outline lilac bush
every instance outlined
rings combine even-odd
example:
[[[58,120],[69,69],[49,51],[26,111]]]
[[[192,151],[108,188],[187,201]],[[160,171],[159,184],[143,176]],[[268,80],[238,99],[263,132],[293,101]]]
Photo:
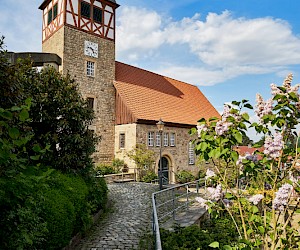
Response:
[[[228,213],[236,225],[237,233],[242,241],[234,246],[226,246],[226,249],[300,249],[299,233],[293,226],[295,216],[298,212],[300,201],[298,197],[300,189],[299,175],[300,165],[297,126],[300,120],[300,105],[299,84],[292,86],[292,74],[286,77],[281,87],[271,83],[271,98],[265,101],[262,96],[258,94],[256,99],[255,112],[258,122],[250,122],[250,118],[245,109],[253,109],[252,105],[246,100],[232,102],[230,106],[225,104],[222,116],[207,120],[203,119],[199,120],[197,129],[192,129],[192,134],[197,134],[199,138],[195,142],[195,151],[201,161],[211,161],[215,169],[208,169],[206,175],[207,184],[213,183],[213,187],[207,187],[208,199],[198,198],[198,202],[210,212],[212,216]],[[235,146],[240,144],[249,127],[254,128],[256,132],[264,136],[264,143],[252,145],[256,149],[253,154],[240,155]],[[240,185],[243,180],[243,190]]]

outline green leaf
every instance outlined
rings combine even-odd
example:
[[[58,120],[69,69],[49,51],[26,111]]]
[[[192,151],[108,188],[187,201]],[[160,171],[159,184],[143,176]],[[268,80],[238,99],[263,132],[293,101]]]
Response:
[[[243,106],[249,109],[253,109],[253,106],[250,104],[248,103]]]
[[[33,149],[34,152],[40,152],[41,151],[41,147],[40,146],[36,144],[37,145],[34,145],[32,149]]]
[[[252,213],[254,214],[258,212],[260,210],[256,207],[258,206],[252,206]]]
[[[242,103],[237,101],[232,101],[232,104],[238,106]]]
[[[11,120],[13,117],[12,113],[8,111],[3,111],[5,112],[0,113],[0,115],[4,118],[8,120]]]
[[[244,120],[249,121],[250,118],[248,113],[243,113],[242,116]]]
[[[259,231],[263,234],[264,234],[265,230],[263,226],[258,226]]]
[[[20,112],[19,117],[21,121],[23,121],[27,120],[29,118],[29,114],[27,110],[24,109]]]
[[[215,242],[217,241],[213,242],[208,246],[214,248],[219,248],[219,242]]]
[[[20,133],[18,129],[16,128],[9,128],[9,132],[8,130],[9,134],[9,136],[13,139],[17,139],[19,137]]]
[[[234,138],[236,139],[238,143],[242,143],[242,134],[238,132],[234,134]]]
[[[295,94],[297,93],[291,92],[290,91],[289,95],[292,100],[297,102],[298,100],[298,96]]]
[[[30,156],[30,160],[31,159],[36,161],[40,159],[40,155],[36,155],[34,156]]]
[[[232,250],[232,247],[228,245],[224,245],[223,248],[225,250]]]

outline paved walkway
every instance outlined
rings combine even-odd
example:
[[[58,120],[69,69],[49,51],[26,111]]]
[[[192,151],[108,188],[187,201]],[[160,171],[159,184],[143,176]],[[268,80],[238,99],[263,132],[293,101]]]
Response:
[[[144,183],[120,183],[118,184],[108,184],[109,191],[109,195],[108,195],[112,211],[108,213],[108,215],[92,228],[92,232],[88,237],[84,238],[76,249],[77,250],[98,250],[137,249],[138,247],[140,237],[146,232],[151,230],[151,214],[152,210],[151,199],[151,194],[158,190],[158,186]]]

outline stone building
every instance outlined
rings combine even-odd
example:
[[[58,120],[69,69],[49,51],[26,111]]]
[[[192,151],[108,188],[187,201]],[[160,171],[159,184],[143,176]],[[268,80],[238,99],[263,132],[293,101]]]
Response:
[[[111,162],[114,157],[125,160],[130,168],[135,165],[126,157],[126,153],[140,143],[144,144],[156,153],[156,172],[159,164],[160,137],[156,127],[156,124],[160,118],[165,122],[165,128],[162,137],[162,160],[165,177],[171,182],[175,182],[175,174],[179,169],[195,170],[195,157],[190,143],[191,139],[188,133],[189,129],[195,126],[200,118],[207,118],[220,115],[197,87],[141,69],[115,61],[115,18],[116,10],[119,6],[115,0],[44,0],[40,7],[43,13],[42,44],[43,53],[55,53],[63,60],[59,70],[65,74],[69,72],[79,84],[81,92],[95,112],[95,118],[94,123],[91,127],[102,139],[97,148],[98,152],[95,155],[95,162]]]

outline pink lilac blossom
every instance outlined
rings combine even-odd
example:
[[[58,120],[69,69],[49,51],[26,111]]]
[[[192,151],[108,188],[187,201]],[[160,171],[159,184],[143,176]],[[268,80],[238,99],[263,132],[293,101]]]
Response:
[[[217,135],[222,135],[228,131],[230,126],[233,124],[230,122],[225,121],[221,120],[217,122],[215,129]]]
[[[263,116],[270,114],[272,114],[273,102],[272,98],[267,100],[268,101],[264,101],[261,95],[259,94],[257,94],[256,97],[256,108],[255,112],[261,123],[262,121]]]
[[[209,169],[207,169],[205,179],[208,179],[215,176],[215,172]]]
[[[258,160],[257,155],[253,154],[248,154],[250,153],[246,152],[245,156],[243,156],[239,155],[239,157],[237,161],[236,160],[236,164],[239,168],[240,166],[240,170],[243,171],[243,165],[242,161],[245,159],[249,160],[250,161],[254,161],[252,162],[257,163]]]
[[[249,198],[249,201],[253,203],[255,205],[256,205],[265,197],[261,194],[256,194],[258,195],[253,195],[253,196]]]
[[[275,84],[271,84],[271,94],[274,96],[278,94],[284,95],[288,96],[289,95],[287,94],[292,92],[297,94],[300,86],[300,84],[296,84],[295,86],[291,86],[291,83],[293,79],[293,75],[291,74],[289,74],[285,79],[282,86],[286,89],[286,93],[283,93]]]
[[[195,200],[200,203],[200,206],[205,208],[208,209],[209,207],[207,203],[211,201],[204,199],[201,197],[196,197]]]
[[[289,184],[283,184],[276,193],[275,200],[274,198],[273,204],[273,208],[276,210],[283,211],[284,209],[288,204],[288,200],[292,191],[293,191],[293,186]]]
[[[220,200],[223,196],[222,187],[220,183],[216,188],[212,188],[212,187],[207,188],[207,190],[210,194],[210,198],[213,200]]]
[[[207,124],[198,124],[197,127],[198,137],[200,137],[202,132],[203,131],[207,131],[208,129],[206,125]]]
[[[264,154],[268,155],[269,157],[275,159],[279,157],[281,153],[281,151],[284,145],[284,143],[282,135],[278,132],[275,132],[273,140],[271,136],[266,136],[264,144],[265,151],[264,149]]]

